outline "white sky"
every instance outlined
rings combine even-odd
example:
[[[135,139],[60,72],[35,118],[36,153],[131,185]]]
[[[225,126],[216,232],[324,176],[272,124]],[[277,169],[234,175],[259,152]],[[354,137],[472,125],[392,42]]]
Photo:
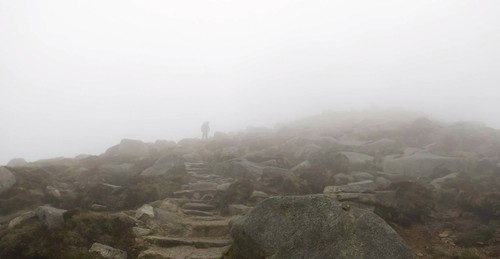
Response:
[[[200,137],[200,124],[208,119],[214,131],[228,131],[248,126],[268,126],[327,110],[363,109],[370,106],[387,107],[395,106],[421,110],[453,120],[458,119],[485,121],[489,126],[500,127],[500,0],[373,1],[261,0],[245,1],[197,0],[85,1],[51,0],[39,1],[17,0],[0,0],[0,165],[15,157],[23,157],[29,160],[59,156],[74,156],[81,153],[99,154],[122,138],[134,138],[146,141]]]

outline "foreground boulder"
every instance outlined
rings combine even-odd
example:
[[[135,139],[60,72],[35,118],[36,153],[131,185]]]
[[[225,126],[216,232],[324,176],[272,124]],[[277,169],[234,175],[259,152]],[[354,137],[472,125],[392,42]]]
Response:
[[[372,259],[387,258],[414,258],[413,254],[396,232],[379,217],[372,212],[352,207],[345,206],[326,196],[320,195],[310,195],[308,196],[282,197],[273,197],[265,200],[246,215],[235,221],[231,231],[234,242],[230,253],[233,258],[319,258],[335,258],[340,259],[347,258]]]

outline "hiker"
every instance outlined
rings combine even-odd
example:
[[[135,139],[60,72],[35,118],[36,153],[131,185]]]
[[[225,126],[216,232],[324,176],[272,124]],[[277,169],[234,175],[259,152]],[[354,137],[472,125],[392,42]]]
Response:
[[[202,140],[207,139],[208,139],[208,135],[210,130],[209,126],[209,122],[208,121],[203,123],[201,128],[202,134]]]

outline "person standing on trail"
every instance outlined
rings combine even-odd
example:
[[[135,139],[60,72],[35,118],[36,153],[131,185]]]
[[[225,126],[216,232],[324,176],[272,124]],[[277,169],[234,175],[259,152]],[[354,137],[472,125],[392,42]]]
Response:
[[[207,139],[208,139],[208,135],[210,130],[209,123],[208,121],[207,121],[203,123],[201,127],[202,135],[202,140]]]

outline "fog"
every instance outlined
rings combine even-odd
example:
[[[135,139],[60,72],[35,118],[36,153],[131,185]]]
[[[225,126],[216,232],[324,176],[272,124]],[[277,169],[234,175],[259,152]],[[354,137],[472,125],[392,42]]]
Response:
[[[158,139],[178,140],[189,137],[201,137],[200,127],[203,121],[210,121],[212,131],[233,131],[250,125],[271,127],[276,124],[319,113],[325,110],[352,110],[395,107],[421,111],[441,119],[482,121],[490,126],[500,128],[500,47],[500,1],[469,1],[462,0],[418,1],[214,1],[205,0],[167,1],[14,1],[0,0],[0,146],[0,165],[17,156],[30,160],[59,156],[74,156],[81,153],[100,154],[124,137],[152,141]]]

